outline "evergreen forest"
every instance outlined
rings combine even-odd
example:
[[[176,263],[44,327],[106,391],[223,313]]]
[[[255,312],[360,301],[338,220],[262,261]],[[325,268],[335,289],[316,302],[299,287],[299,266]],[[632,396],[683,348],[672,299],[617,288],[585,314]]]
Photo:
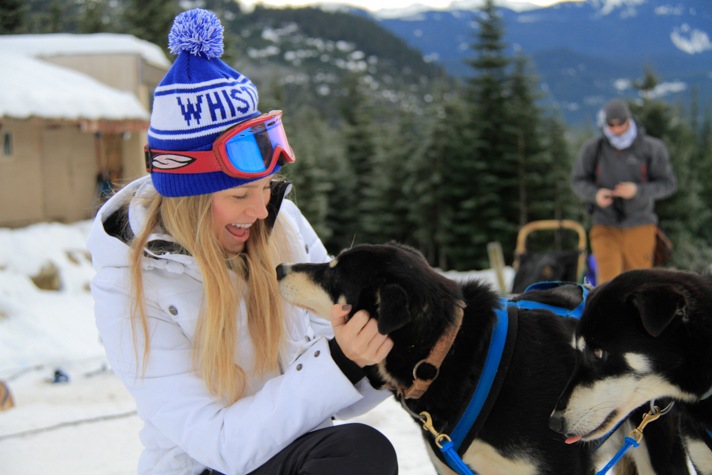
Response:
[[[357,243],[404,242],[422,251],[432,265],[448,271],[490,268],[489,243],[500,243],[506,264],[512,264],[520,226],[536,220],[571,219],[589,227],[588,207],[570,190],[569,175],[580,146],[598,133],[595,126],[569,127],[555,110],[541,106],[543,94],[530,59],[522,55],[508,56],[501,19],[492,0],[486,0],[471,36],[470,76],[454,79],[364,18],[344,13],[324,13],[315,9],[273,10],[258,6],[253,12],[243,12],[239,4],[228,0],[190,2],[139,0],[5,0],[0,3],[0,34],[121,32],[132,34],[163,47],[174,16],[188,5],[214,10],[225,24],[225,60],[258,84],[261,110],[284,109],[285,125],[298,160],[284,170],[295,186],[292,195],[332,254]],[[678,182],[677,194],[656,204],[661,226],[675,245],[670,267],[706,272],[712,260],[712,112],[708,103],[670,104],[649,94],[661,80],[648,68],[633,79],[640,97],[629,104],[638,122],[652,135],[666,141]],[[276,24],[298,23],[309,38],[347,39],[370,57],[378,56],[402,93],[401,100],[390,100],[374,91],[373,77],[366,71],[351,71],[338,79],[327,95],[281,80],[294,72],[276,63],[266,68],[238,53],[253,45],[247,32],[268,19]],[[563,231],[532,239],[530,250],[575,249],[577,239]]]

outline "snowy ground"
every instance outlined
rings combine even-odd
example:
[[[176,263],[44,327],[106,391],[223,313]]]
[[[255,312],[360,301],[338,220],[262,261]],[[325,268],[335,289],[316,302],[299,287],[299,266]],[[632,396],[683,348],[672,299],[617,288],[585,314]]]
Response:
[[[41,224],[14,230],[0,228],[0,378],[10,386],[16,407],[0,413],[0,472],[4,475],[19,475],[51,473],[56,475],[83,474],[114,475],[135,474],[137,459],[141,449],[137,436],[141,423],[136,415],[133,400],[107,366],[95,326],[92,312],[93,303],[87,287],[94,272],[84,245],[90,222],[82,222],[71,225]],[[396,446],[402,475],[436,475],[423,448],[421,430],[391,398],[358,419],[380,429]],[[62,283],[59,291],[39,290],[31,279],[52,263]],[[69,375],[69,382],[57,384],[50,383],[58,367]],[[475,273],[494,282],[494,272]],[[505,277],[511,282],[512,271],[507,267]]]
[[[102,358],[90,358],[80,361],[66,362],[61,366],[72,377],[67,384],[51,384],[46,381],[52,376],[54,365],[42,365],[34,367],[9,381],[15,398],[16,407],[0,415],[0,458],[3,462],[1,473],[9,475],[52,473],[57,474],[86,474],[127,475],[136,473],[136,462],[141,449],[137,434],[142,424],[135,413],[133,401],[116,377],[104,367]],[[366,415],[358,419],[378,428],[392,440],[398,451],[401,473],[405,475],[436,475],[425,453],[418,427],[393,400],[388,400]]]

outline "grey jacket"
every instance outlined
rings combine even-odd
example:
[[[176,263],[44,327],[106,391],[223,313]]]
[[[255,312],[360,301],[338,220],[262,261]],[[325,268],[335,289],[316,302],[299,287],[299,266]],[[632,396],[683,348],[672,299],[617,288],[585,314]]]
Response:
[[[658,223],[658,218],[654,210],[654,202],[672,195],[677,189],[677,179],[670,162],[667,146],[661,140],[646,135],[644,129],[639,126],[637,138],[629,148],[622,150],[615,149],[603,135],[586,142],[582,147],[571,173],[571,185],[574,192],[581,198],[588,203],[592,210],[592,224],[622,227],[630,227]],[[629,200],[617,199],[613,205],[602,209],[595,204],[595,195],[599,188],[613,189],[617,183],[628,181],[636,183],[638,190],[636,196]]]

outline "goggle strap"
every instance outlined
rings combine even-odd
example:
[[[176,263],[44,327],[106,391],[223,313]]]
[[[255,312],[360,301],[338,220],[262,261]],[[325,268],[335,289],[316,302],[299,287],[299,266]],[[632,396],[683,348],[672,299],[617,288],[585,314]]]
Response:
[[[151,149],[146,145],[145,150],[146,170],[149,172],[159,172],[177,174],[186,174],[207,173],[219,171],[224,171],[221,167],[212,150],[208,151],[168,151]]]
[[[151,149],[146,145],[144,149],[146,170],[148,172],[158,172],[176,174],[191,174],[217,172],[220,171],[232,176],[233,174],[228,170],[224,170],[221,166],[213,151],[170,151]],[[281,146],[277,146],[274,151],[274,155],[270,166],[268,172],[271,171],[278,162],[275,158],[275,156],[284,158],[280,163],[290,163],[294,162],[293,152]]]

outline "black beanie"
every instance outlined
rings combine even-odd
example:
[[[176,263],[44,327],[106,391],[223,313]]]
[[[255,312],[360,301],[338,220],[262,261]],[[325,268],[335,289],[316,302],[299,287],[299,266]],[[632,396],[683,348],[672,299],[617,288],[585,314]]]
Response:
[[[605,105],[604,110],[605,118],[606,122],[613,120],[617,120],[623,122],[630,118],[631,114],[630,110],[626,102],[620,99],[612,99]]]

